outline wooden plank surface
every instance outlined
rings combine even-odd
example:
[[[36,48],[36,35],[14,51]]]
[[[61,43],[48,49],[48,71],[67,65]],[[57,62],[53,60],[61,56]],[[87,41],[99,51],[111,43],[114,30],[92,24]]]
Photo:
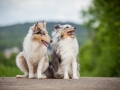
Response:
[[[14,77],[0,77],[0,90],[120,90],[120,78],[111,78],[105,77],[107,78],[97,77],[82,77],[78,80],[68,79],[70,80],[58,79],[46,79],[42,80],[38,79],[18,79]]]

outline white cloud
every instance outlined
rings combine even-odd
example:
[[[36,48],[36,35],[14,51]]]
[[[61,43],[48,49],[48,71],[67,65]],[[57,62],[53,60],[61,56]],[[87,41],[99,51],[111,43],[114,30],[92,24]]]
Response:
[[[91,0],[0,0],[0,25],[8,25],[18,23],[22,23],[32,21],[30,22],[35,21],[43,20],[50,21],[61,21],[66,22],[68,21],[76,23],[81,23],[82,20],[81,20],[79,16],[80,16],[80,10],[88,8],[91,2]]]

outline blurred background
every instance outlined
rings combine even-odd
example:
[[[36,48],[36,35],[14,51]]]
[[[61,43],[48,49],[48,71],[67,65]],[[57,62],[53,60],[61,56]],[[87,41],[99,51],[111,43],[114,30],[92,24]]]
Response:
[[[18,74],[23,74],[17,67],[15,63],[15,59],[17,54],[21,51],[22,51],[22,43],[28,31],[30,26],[34,24],[36,22],[45,20],[47,23],[47,29],[49,33],[50,37],[52,35],[51,34],[54,29],[54,25],[59,24],[70,24],[78,28],[77,29],[76,33],[80,48],[79,49],[79,61],[81,65],[81,67],[80,72],[81,76],[86,76],[109,77],[120,77],[120,1],[118,0],[0,0],[0,76],[15,76]],[[50,56],[50,49],[49,47],[48,53]]]

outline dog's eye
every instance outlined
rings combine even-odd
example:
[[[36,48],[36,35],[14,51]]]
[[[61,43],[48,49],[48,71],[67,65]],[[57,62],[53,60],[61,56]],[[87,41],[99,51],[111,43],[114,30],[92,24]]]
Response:
[[[33,34],[41,34],[43,32],[40,30],[37,32]]]
[[[45,35],[45,33],[42,34]]]
[[[68,26],[65,28],[70,28]]]

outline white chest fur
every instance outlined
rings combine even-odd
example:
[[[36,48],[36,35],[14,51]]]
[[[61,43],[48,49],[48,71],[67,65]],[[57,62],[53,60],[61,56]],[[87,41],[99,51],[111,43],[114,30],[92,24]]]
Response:
[[[69,37],[65,39],[58,42],[57,54],[59,54],[60,55],[62,60],[64,60],[63,63],[67,63],[72,61],[74,56],[75,57],[76,57],[78,53],[78,49],[79,49],[78,43],[75,37],[73,40],[73,38],[69,38]]]
[[[24,51],[23,50],[26,60],[29,60],[31,63],[36,64],[37,64],[40,59],[42,59],[42,57],[44,57],[47,51],[47,49],[44,45],[39,42],[31,40],[29,36],[27,36],[24,41],[23,45]]]

